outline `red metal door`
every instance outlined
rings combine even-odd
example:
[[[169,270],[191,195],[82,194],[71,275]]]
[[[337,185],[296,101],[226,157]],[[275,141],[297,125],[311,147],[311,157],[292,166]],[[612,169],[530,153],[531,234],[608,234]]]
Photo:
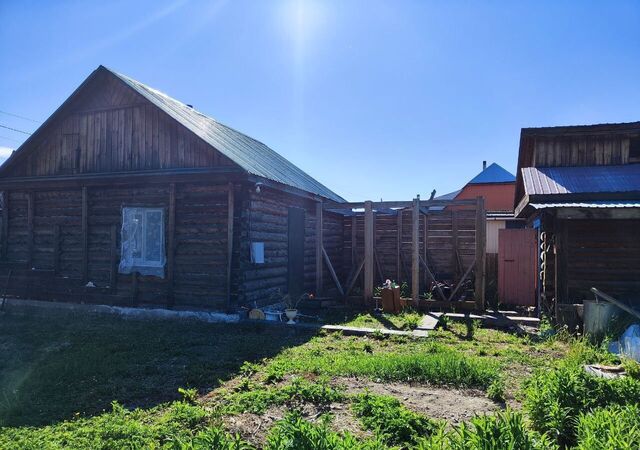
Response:
[[[498,254],[499,263],[498,270],[498,292],[500,303],[523,306],[536,306],[537,256],[537,235],[535,229],[500,229],[499,233]]]

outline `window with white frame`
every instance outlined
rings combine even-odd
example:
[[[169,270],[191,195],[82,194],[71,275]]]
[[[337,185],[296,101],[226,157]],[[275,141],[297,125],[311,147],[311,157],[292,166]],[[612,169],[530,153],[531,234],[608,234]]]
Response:
[[[164,210],[160,208],[130,207],[123,207],[123,217],[121,237],[121,258],[118,272],[126,274],[137,272],[143,275],[152,275],[164,277],[165,254],[164,235]]]

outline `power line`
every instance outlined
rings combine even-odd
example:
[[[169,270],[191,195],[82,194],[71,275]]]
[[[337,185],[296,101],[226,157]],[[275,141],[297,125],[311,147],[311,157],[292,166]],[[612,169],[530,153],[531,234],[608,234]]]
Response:
[[[18,118],[36,123],[42,123],[42,122],[32,119],[19,115],[12,113],[0,110],[0,113]]]
[[[3,139],[13,141],[17,143],[20,143],[23,142],[17,139],[5,136],[1,136],[0,134],[0,139]]]
[[[20,130],[13,128],[0,124],[0,127],[16,132],[22,133],[27,135],[31,135],[32,133]]]

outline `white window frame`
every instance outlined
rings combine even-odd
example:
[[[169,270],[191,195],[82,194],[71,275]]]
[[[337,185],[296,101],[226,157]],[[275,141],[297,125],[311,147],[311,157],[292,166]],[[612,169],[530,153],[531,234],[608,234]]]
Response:
[[[164,267],[164,255],[160,254],[160,259],[156,261],[148,260],[146,258],[146,250],[148,243],[147,225],[148,221],[147,218],[148,214],[156,213],[160,213],[160,239],[164,240],[164,210],[161,208],[151,208],[142,207],[134,209],[142,210],[143,221],[142,234],[142,252],[141,250],[142,258],[133,258],[134,266],[143,267]],[[162,244],[160,248],[165,248]]]
[[[126,274],[137,272],[143,275],[152,275],[164,278],[164,266],[166,262],[165,231],[165,209],[156,207],[132,206],[123,206],[122,209],[121,254],[118,272]],[[161,252],[159,260],[151,260],[147,259],[147,252],[148,238],[147,233],[149,220],[148,217],[152,214],[160,214],[160,240]],[[139,231],[132,222],[137,215],[142,217],[141,229]],[[131,246],[139,242],[140,248],[133,249]],[[140,240],[138,241],[134,236],[140,233]],[[133,256],[139,253],[139,257]]]

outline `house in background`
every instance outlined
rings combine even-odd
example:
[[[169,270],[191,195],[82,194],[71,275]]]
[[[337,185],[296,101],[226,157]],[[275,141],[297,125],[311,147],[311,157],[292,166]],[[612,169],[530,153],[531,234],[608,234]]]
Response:
[[[562,320],[575,313],[575,305],[594,297],[589,288],[595,287],[606,293],[640,306],[640,122],[629,123],[521,129],[515,202],[515,216],[524,219],[537,237],[540,259],[530,260],[528,272],[540,277],[538,296],[541,307]]]
[[[322,261],[324,251],[339,264],[341,251],[342,216],[322,211],[325,200],[340,203],[343,199],[261,142],[247,136],[150,87],[101,66],[93,72],[53,114],[0,168],[0,188],[3,198],[0,262],[10,277],[7,294],[31,299],[194,308],[219,309],[268,300],[273,292],[319,292],[333,285]]]
[[[455,200],[473,199],[479,196],[484,198],[487,217],[487,230],[486,241],[487,254],[497,255],[498,251],[498,234],[500,229],[509,228],[520,228],[524,226],[523,222],[515,218],[513,214],[513,200],[515,192],[516,177],[498,164],[493,163],[487,167],[486,161],[483,161],[483,170],[466,184],[455,196]]]

